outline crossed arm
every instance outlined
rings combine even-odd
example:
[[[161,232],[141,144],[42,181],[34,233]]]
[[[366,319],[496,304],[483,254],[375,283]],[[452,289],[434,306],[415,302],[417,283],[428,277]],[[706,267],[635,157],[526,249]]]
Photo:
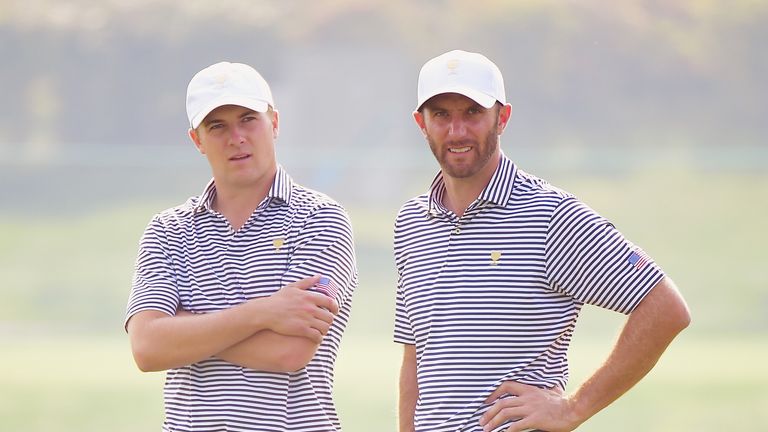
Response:
[[[194,314],[177,308],[175,316],[156,310],[144,310],[133,315],[126,324],[135,361],[142,371],[156,371],[185,366],[214,356],[229,362],[253,369],[272,372],[292,372],[304,367],[313,357],[339,310],[337,300],[343,303],[344,297],[351,294],[356,273],[351,226],[345,212],[338,206],[324,206],[313,212],[306,220],[297,239],[284,280],[295,280],[307,274],[322,273],[349,290],[335,299],[307,290],[318,282],[319,276],[301,279],[285,286],[271,296],[252,299],[237,306],[213,313]],[[168,269],[172,266],[168,254],[162,246],[168,243],[165,233],[165,228],[159,220],[154,219],[143,240],[138,261],[148,270],[139,276],[151,286],[159,286],[172,291],[173,276]]]
[[[567,396],[559,388],[548,390],[511,381],[503,383],[487,398],[486,403],[496,401],[480,420],[484,431],[490,431],[511,419],[518,420],[508,428],[507,432],[517,432],[536,429],[552,432],[562,432],[571,431],[614,401],[631,388],[651,370],[674,337],[690,323],[690,315],[685,302],[672,281],[666,277],[655,286],[630,315],[609,357],[595,373],[580,386],[574,394]],[[418,391],[415,372],[416,364],[412,345],[405,345],[400,387],[400,432],[413,432],[413,417]],[[498,399],[505,394],[517,397]]]
[[[272,296],[254,299],[232,308],[209,314],[194,314],[182,311],[173,317],[159,311],[147,310],[137,313],[128,321],[127,328],[135,361],[142,371],[158,371],[188,365],[215,356],[243,366],[266,371],[287,372],[301,368],[311,359],[338,312],[338,306],[334,300],[316,292],[306,291],[319,280],[319,276],[303,279],[284,287]]]

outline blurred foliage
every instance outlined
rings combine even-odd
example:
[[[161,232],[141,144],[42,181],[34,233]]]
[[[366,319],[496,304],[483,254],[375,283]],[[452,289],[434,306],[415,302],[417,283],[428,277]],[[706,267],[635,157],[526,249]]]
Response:
[[[317,110],[331,106],[337,111],[353,111],[348,133],[332,134],[299,131],[285,138],[293,143],[316,139],[324,147],[362,145],[401,143],[418,68],[427,58],[454,47],[482,51],[497,62],[506,75],[509,98],[522,114],[516,130],[522,142],[570,142],[611,145],[725,144],[725,140],[754,145],[764,144],[768,129],[765,124],[768,63],[768,57],[759,54],[768,35],[768,1],[652,0],[607,3],[596,0],[548,1],[458,0],[392,1],[356,0],[169,1],[7,0],[0,5],[0,52],[5,62],[0,71],[0,91],[10,103],[0,109],[0,145],[38,141],[37,154],[42,154],[40,141],[56,148],[66,143],[161,144],[184,142],[183,94],[189,77],[203,66],[226,58],[252,63],[272,81],[278,102],[306,129],[317,130],[312,120]],[[377,110],[404,120],[385,124],[393,132],[383,135],[369,133],[377,121],[373,112],[354,108],[364,103],[376,103]]]

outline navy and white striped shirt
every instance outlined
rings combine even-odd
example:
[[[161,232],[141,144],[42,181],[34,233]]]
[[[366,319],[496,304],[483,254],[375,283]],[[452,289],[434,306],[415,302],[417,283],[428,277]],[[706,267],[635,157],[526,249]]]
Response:
[[[442,175],[438,173],[428,193],[409,200],[400,210],[395,225],[394,250],[398,276],[394,341],[416,346],[419,397],[414,418],[417,431],[480,431],[479,418],[489,407],[482,402],[503,382],[509,380],[542,387],[565,386],[568,378],[567,350],[580,309],[586,303],[625,313],[630,313],[663,276],[661,269],[640,250],[627,240],[605,219],[569,194],[519,169],[502,153],[500,164],[487,186],[460,218],[441,204],[445,191]]]
[[[163,431],[340,431],[340,423],[332,398],[334,364],[343,332],[349,319],[352,294],[358,282],[351,225],[343,208],[324,194],[300,187],[279,166],[275,180],[267,196],[241,228],[233,232],[227,220],[211,207],[216,193],[214,182],[210,182],[201,196],[191,198],[184,204],[156,215],[148,225],[141,240],[126,320],[139,311],[158,310],[174,316],[178,307],[196,313],[207,313],[229,308],[253,298],[271,295],[287,284],[319,273],[330,278],[340,311],[313,358],[305,368],[293,373],[270,373],[242,367],[214,357],[167,372],[164,392],[165,418]]]

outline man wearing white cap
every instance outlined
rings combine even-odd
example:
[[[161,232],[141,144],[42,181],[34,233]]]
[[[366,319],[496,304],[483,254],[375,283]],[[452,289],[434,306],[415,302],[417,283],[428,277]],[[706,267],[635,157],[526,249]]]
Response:
[[[219,62],[194,75],[187,89],[187,111],[190,124],[189,136],[201,154],[207,158],[214,176],[201,194],[152,218],[141,239],[125,323],[136,363],[142,371],[167,371],[164,395],[166,431],[340,431],[340,424],[332,398],[333,370],[340,339],[348,321],[357,274],[350,222],[343,208],[327,196],[296,184],[276,161],[275,140],[278,135],[278,116],[268,84],[256,70],[244,64]]]
[[[689,309],[673,283],[647,254],[623,237],[607,220],[569,194],[518,168],[500,149],[500,138],[511,116],[511,107],[506,101],[502,75],[495,64],[480,54],[454,50],[427,61],[418,78],[418,104],[413,116],[441,168],[428,192],[405,202],[396,219],[394,248],[398,279],[394,340],[404,345],[399,404],[400,431],[571,431],[626,392],[652,368],[674,337],[690,323]],[[583,304],[592,304],[630,315],[608,359],[574,393],[564,393],[568,377],[567,351],[579,312]]]

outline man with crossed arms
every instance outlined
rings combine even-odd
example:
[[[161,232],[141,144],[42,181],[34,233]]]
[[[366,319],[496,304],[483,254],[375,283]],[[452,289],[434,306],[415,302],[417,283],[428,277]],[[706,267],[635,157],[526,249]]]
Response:
[[[187,111],[190,123],[189,135],[199,152],[207,158],[214,176],[200,195],[153,217],[141,239],[126,321],[134,358],[141,371],[166,371],[164,431],[341,431],[332,396],[334,365],[342,334],[348,321],[357,275],[351,227],[345,210],[327,196],[296,184],[276,161],[275,149],[279,120],[268,84],[256,70],[244,64],[223,62],[205,68],[193,77],[187,89]]]

